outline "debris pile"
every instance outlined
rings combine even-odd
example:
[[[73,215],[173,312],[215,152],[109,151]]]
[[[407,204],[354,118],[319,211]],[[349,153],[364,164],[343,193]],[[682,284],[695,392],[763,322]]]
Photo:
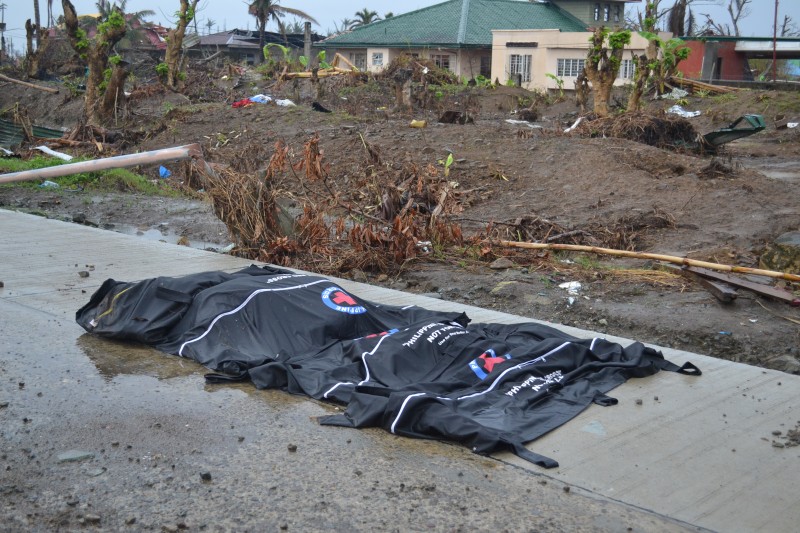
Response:
[[[605,137],[622,138],[661,148],[670,148],[689,145],[697,141],[698,134],[693,125],[685,119],[678,116],[663,115],[659,116],[636,112],[582,121],[574,130],[579,135],[586,137]]]
[[[362,138],[365,160],[357,183],[348,185],[328,178],[328,169],[319,146],[319,135],[314,135],[305,142],[303,154],[297,155],[282,141],[277,142],[266,168],[255,172],[253,156],[263,157],[263,149],[244,150],[236,166],[209,165],[202,184],[212,200],[215,213],[227,226],[236,244],[236,253],[254,259],[326,273],[344,273],[355,270],[385,273],[402,268],[408,260],[463,242],[461,227],[450,220],[450,215],[459,212],[463,192],[434,166],[420,168],[412,164],[397,171],[382,161],[379,150]],[[291,180],[302,193],[292,195],[280,186],[283,180]]]

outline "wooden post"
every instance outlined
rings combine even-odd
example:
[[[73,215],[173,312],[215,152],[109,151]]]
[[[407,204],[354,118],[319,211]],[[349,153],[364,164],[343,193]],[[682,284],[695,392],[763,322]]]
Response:
[[[307,71],[312,69],[311,46],[311,22],[304,22],[304,54],[308,61],[306,65],[306,69]]]

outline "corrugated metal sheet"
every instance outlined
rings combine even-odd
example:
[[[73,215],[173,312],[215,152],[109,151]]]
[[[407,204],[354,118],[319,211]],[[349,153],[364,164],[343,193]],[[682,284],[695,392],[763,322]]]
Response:
[[[18,145],[22,142],[23,138],[22,127],[11,122],[0,119],[0,146],[8,148]],[[40,138],[61,138],[64,132],[60,130],[37,126],[33,126],[33,135]]]

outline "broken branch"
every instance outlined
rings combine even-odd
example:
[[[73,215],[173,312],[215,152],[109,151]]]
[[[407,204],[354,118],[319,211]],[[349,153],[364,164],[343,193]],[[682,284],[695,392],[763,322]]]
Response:
[[[708,268],[713,270],[742,273],[784,279],[789,281],[800,282],[800,275],[738,266],[713,263],[681,257],[658,254],[604,248],[580,245],[500,241],[499,244],[503,246],[533,249],[546,249],[587,252],[598,254],[627,257],[660,261],[683,265]]]
[[[0,80],[6,81],[24,86],[35,89],[40,90],[54,94],[58,94],[59,90],[54,88],[46,87],[26,82],[5,76],[5,75],[0,74]]]

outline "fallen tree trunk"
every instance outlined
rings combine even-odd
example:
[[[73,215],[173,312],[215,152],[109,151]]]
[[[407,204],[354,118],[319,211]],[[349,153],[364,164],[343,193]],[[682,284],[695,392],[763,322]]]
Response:
[[[689,266],[706,268],[721,271],[757,275],[788,280],[789,281],[800,282],[800,275],[738,266],[713,263],[681,257],[658,254],[604,248],[581,245],[500,241],[500,244],[504,246],[531,249],[545,249],[586,252],[600,254],[654,260]]]
[[[38,85],[23,81],[8,77],[4,75],[0,74],[0,80],[18,84],[27,87],[36,89],[54,94],[58,94],[59,90],[54,88],[46,87]]]
[[[39,179],[48,179],[85,172],[94,172],[118,168],[127,168],[142,165],[162,163],[193,158],[203,159],[200,144],[195,144],[188,145],[134,154],[125,155],[95,160],[11,173],[0,175],[0,184]]]

